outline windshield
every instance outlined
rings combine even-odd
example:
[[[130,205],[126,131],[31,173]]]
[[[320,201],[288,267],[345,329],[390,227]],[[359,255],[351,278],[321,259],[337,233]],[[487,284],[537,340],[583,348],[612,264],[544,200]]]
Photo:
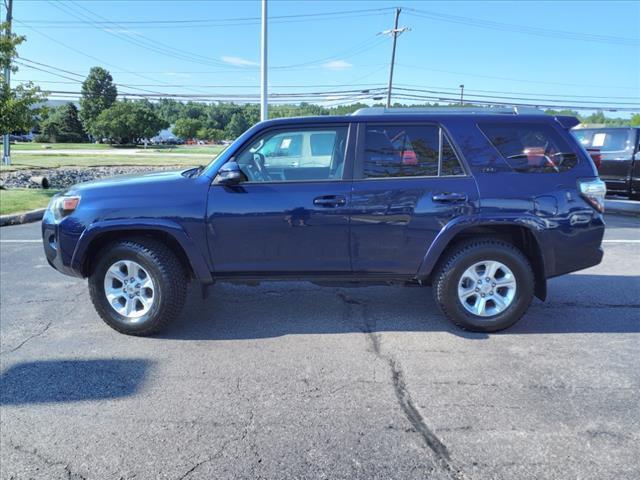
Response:
[[[633,149],[633,130],[624,128],[602,128],[598,129],[578,129],[572,130],[573,134],[584,148],[598,148],[603,153],[628,151]]]
[[[199,174],[206,172],[212,168],[216,163],[218,161],[222,158],[223,158],[225,154],[233,144],[234,143],[232,143],[225,146],[210,162],[199,171]]]

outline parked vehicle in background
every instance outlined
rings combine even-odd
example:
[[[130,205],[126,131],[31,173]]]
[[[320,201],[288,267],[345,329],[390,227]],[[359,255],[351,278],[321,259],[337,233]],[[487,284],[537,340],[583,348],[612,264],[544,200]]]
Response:
[[[577,128],[572,131],[574,135],[586,149],[592,152],[598,149],[600,158],[599,172],[600,176],[606,183],[608,193],[620,194],[640,201],[640,127],[603,127],[601,128]]]
[[[188,281],[196,281],[203,289],[219,281],[246,282],[301,279],[323,284],[396,284],[433,287],[436,304],[453,323],[465,329],[489,332],[511,327],[527,310],[534,295],[545,300],[547,279],[600,263],[605,188],[590,157],[568,130],[579,122],[574,117],[522,114],[512,109],[363,109],[350,116],[287,118],[267,121],[250,128],[207,167],[82,183],[53,198],[42,222],[43,245],[50,265],[64,273],[89,279],[90,296],[100,316],[111,327],[126,334],[147,335],[158,331],[179,315],[185,301]]]

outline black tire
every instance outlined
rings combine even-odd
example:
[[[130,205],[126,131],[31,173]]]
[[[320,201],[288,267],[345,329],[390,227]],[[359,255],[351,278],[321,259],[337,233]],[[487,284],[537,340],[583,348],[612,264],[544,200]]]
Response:
[[[485,239],[465,242],[456,247],[442,262],[434,278],[433,287],[435,300],[439,307],[448,319],[462,329],[479,332],[495,332],[509,327],[516,323],[528,309],[533,297],[534,289],[534,276],[530,263],[521,251],[511,244],[503,241],[492,239]],[[458,295],[458,285],[462,278],[465,271],[476,263],[489,260],[498,261],[510,269],[516,280],[515,296],[509,306],[502,312],[492,316],[482,316],[471,313],[464,307]]]
[[[187,290],[187,277],[182,266],[176,257],[165,244],[148,238],[123,240],[112,243],[103,248],[98,255],[99,259],[89,278],[89,290],[91,299],[97,312],[107,325],[123,334],[139,336],[147,336],[159,332],[180,314],[184,304]],[[105,294],[104,280],[108,269],[116,262],[123,260],[133,260],[144,268],[152,278],[155,286],[153,302],[147,313],[133,321],[118,313],[110,304]]]

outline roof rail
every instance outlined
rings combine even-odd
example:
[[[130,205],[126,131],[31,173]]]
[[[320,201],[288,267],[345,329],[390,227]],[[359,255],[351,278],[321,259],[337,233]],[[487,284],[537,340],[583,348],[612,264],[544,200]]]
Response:
[[[350,115],[357,116],[374,115],[397,114],[478,114],[482,115],[489,114],[517,115],[526,114],[544,115],[543,111],[539,109],[531,107],[523,107],[515,106],[513,107],[425,107],[413,108],[415,107],[399,108],[371,107],[358,109]]]

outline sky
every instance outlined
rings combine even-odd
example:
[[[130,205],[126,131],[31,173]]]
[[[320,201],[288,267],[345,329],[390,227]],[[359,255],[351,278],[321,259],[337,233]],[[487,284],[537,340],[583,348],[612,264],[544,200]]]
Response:
[[[425,100],[416,97],[459,98],[461,83],[467,99],[524,103],[552,102],[558,105],[586,105],[595,107],[636,108],[640,105],[640,2],[592,1],[502,1],[494,2],[466,1],[430,2],[408,1],[268,1],[268,56],[270,93],[307,93],[299,98],[322,99],[326,105],[342,104],[352,99],[379,96],[374,89],[387,87],[392,39],[381,32],[392,28],[396,7],[402,7],[399,26],[410,28],[398,37],[394,84],[396,100],[405,102]],[[261,5],[259,1],[98,1],[60,0],[54,1],[14,0],[14,32],[28,36],[19,50],[21,66],[13,81],[32,80],[48,91],[79,92],[82,77],[97,64],[110,70],[121,93],[195,95],[204,98],[256,99],[259,92],[260,26]],[[611,116],[628,116],[630,112],[617,111]],[[321,98],[307,92],[325,92]]]

